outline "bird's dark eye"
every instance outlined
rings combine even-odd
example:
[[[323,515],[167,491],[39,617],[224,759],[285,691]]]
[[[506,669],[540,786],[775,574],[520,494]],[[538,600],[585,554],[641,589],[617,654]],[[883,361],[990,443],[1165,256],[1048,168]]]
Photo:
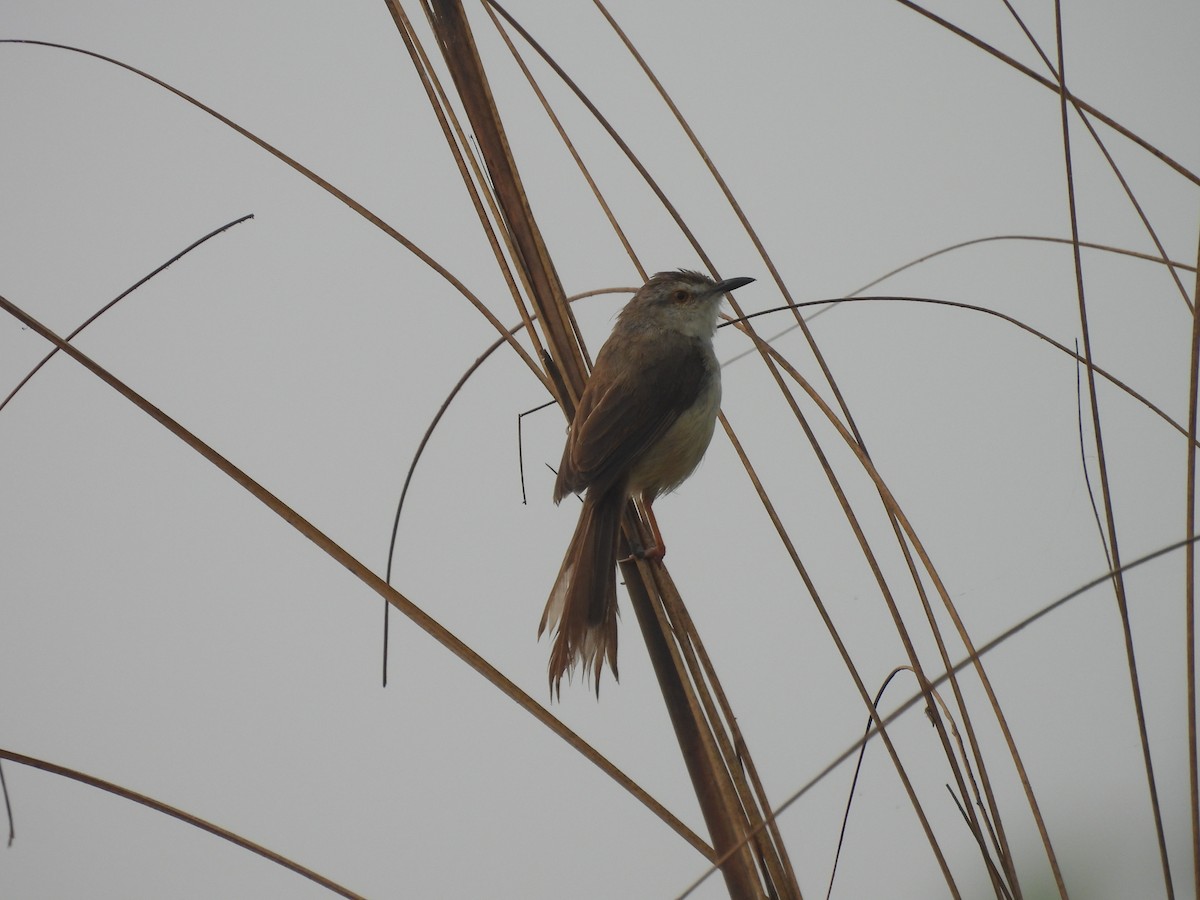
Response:
[[[690,295],[688,291],[683,289],[678,289],[673,294],[673,301],[680,303],[684,302],[689,299]]]

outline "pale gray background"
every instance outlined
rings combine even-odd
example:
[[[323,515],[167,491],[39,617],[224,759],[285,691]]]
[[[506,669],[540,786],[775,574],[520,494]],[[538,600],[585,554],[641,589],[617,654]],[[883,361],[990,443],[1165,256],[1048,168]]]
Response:
[[[673,897],[704,870],[701,858],[609,780],[405,620],[394,616],[392,687],[378,687],[381,601],[226,478],[75,363],[55,359],[0,418],[0,746],[85,770],[211,819],[373,897]],[[168,93],[111,66],[57,50],[0,44],[0,292],[62,333],[204,232],[249,211],[257,216],[160,275],[80,337],[79,346],[208,441],[379,572],[398,490],[421,433],[454,381],[495,335],[451,288],[384,235],[262,151]],[[946,244],[1001,233],[1068,235],[1057,97],[895,2],[614,3],[610,6],[691,121],[800,300],[835,296]],[[992,319],[942,310],[861,304],[822,315],[813,326],[884,475],[912,518],[979,642],[1106,569],[1081,470],[1073,364],[1059,353]],[[0,36],[51,39],[112,55],[188,91],[294,156],[369,206],[447,266],[511,323],[516,318],[383,2],[7,2],[0,6]],[[553,409],[526,419],[527,507],[519,495],[515,416],[546,397],[517,359],[500,352],[464,392],[429,446],[402,525],[396,586],[540,699],[548,649],[533,634],[576,512],[549,499],[564,423]],[[781,800],[859,736],[866,713],[724,436],[719,434],[699,475],[659,507],[675,575],[713,655],[771,795]],[[1096,590],[988,659],[1076,897],[1162,896],[1114,598]],[[325,897],[306,881],[201,832],[75,783],[6,764],[19,840],[0,855],[3,897]],[[726,406],[873,690],[903,652],[816,461],[759,363],[746,359],[726,369]],[[621,129],[696,230],[723,275],[759,276],[738,298],[750,309],[781,302],[764,268],[662,107],[592,5],[515,0],[510,6]],[[1196,3],[1066,3],[1067,79],[1074,90],[1193,169],[1200,166]],[[530,193],[568,292],[637,281],[480,10],[471,13]],[[1190,315],[1161,266],[1085,252],[1095,357],[1183,421]],[[1190,893],[1181,554],[1130,575],[1135,632],[1178,889]],[[698,830],[703,827],[631,615],[621,623],[621,685],[566,690],[555,712]],[[875,289],[971,302],[1006,311],[1072,344],[1079,329],[1070,250],[1058,245],[994,243],[943,256]],[[1102,416],[1125,559],[1183,536],[1184,440],[1123,395],[1102,387]],[[869,752],[836,896],[942,897],[946,889],[882,750]],[[698,263],[635,173],[541,65],[535,67],[651,270]],[[986,884],[973,845],[950,802],[932,730],[913,713],[894,732],[968,897]],[[1173,257],[1194,263],[1198,198],[1195,186],[1102,128]],[[780,820],[807,897],[823,896],[850,771],[843,767]],[[1083,238],[1143,250],[1152,246],[1085,132],[1073,129]],[[1026,892],[1037,897],[1050,878],[997,733],[982,727]],[[1041,72],[1037,57],[998,0],[930,5]],[[894,573],[900,571],[869,486],[829,428],[821,435]],[[0,394],[46,352],[42,340],[10,320],[0,323]],[[622,300],[608,296],[577,310],[595,349]],[[1053,57],[1053,5],[1016,3]],[[795,332],[776,344],[807,373],[814,367]],[[717,342],[724,359],[747,347],[727,329]],[[723,895],[715,878],[698,895]]]

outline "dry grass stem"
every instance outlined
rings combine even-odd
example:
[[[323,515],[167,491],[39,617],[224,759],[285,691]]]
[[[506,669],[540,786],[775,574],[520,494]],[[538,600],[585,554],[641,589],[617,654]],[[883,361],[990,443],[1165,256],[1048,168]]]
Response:
[[[607,759],[472,649],[290,507],[209,445],[97,363],[7,299],[0,295],[0,308],[53,344],[123,396],[229,477],[371,589],[385,599],[456,656],[616,781],[702,854],[711,858],[713,850],[676,817]]]

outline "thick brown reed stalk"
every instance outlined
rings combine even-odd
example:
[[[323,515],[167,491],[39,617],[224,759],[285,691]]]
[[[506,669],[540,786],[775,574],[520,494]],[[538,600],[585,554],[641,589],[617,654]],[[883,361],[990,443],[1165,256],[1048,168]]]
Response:
[[[475,186],[492,194],[499,215],[494,218],[518,281],[524,285],[540,326],[540,335],[530,334],[536,344],[544,339],[547,376],[564,411],[570,415],[586,381],[585,352],[570,315],[561,284],[531,208],[462,5],[454,0],[427,3],[426,12],[483,160],[487,183]],[[718,854],[734,846],[764,821],[765,801],[748,786],[744,773],[748,754],[743,742],[732,737],[708,682],[716,678],[699,667],[692,637],[685,633],[681,599],[665,567],[628,562],[621,568],[705,821]],[[799,889],[776,830],[762,829],[758,837],[733,854],[721,868],[733,897],[800,897]],[[646,544],[645,525],[631,502],[624,525],[626,535]],[[401,18],[397,3],[391,3],[394,17]]]

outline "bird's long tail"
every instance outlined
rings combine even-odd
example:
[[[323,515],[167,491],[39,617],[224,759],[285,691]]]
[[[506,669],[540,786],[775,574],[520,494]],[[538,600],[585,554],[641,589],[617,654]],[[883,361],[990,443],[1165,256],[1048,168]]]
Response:
[[[569,677],[578,663],[586,677],[592,677],[598,694],[601,671],[606,658],[613,674],[617,678],[617,636],[616,559],[621,517],[625,503],[625,492],[619,486],[595,497],[590,489],[585,497],[578,523],[541,620],[538,635],[550,629],[555,637],[548,668],[551,691],[558,695],[564,674]]]

